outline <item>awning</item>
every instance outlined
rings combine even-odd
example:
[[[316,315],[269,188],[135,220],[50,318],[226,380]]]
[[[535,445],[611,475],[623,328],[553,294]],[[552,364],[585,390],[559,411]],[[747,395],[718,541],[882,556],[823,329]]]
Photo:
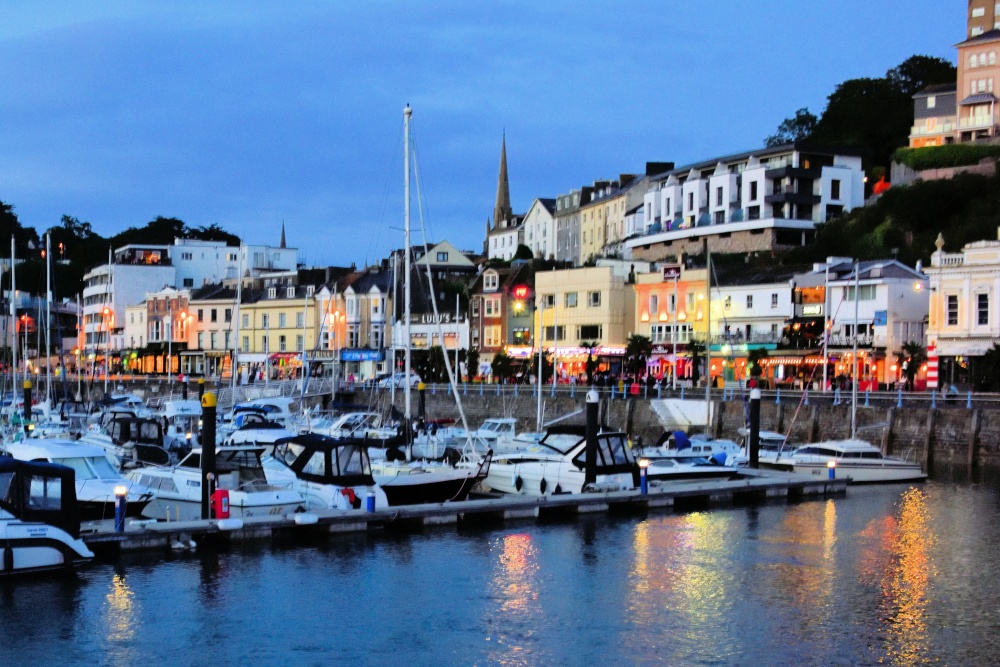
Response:
[[[976,93],[965,98],[958,104],[963,105],[969,105],[991,103],[996,102],[997,98],[991,93]]]
[[[301,361],[302,353],[294,352],[279,352],[270,354],[270,362],[286,362],[294,360]]]

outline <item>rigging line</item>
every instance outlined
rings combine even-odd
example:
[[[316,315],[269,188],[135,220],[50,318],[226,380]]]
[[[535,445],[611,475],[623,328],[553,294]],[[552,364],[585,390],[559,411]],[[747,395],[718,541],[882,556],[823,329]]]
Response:
[[[430,296],[438,335],[441,345],[446,370],[465,433],[469,433],[469,426],[458,390],[456,377],[457,369],[453,372],[450,360],[444,345],[445,339],[438,309],[427,245],[426,229],[424,217],[424,202],[419,167],[416,150],[411,137],[411,144],[414,173],[414,179],[417,191],[417,208],[424,248],[424,256]],[[459,343],[456,329],[456,348]]]
[[[728,318],[723,307],[722,312],[722,320],[724,327],[726,342],[729,351],[723,355],[723,364],[727,360],[733,363],[734,375],[738,383],[744,414],[744,424],[749,427],[749,396],[746,394],[742,375],[737,375],[735,367],[735,355],[732,348],[732,332],[727,330],[729,326]],[[710,285],[714,284],[720,298],[722,300],[721,286],[718,282],[718,278],[716,270],[716,263],[712,262],[709,268],[711,275],[708,277]],[[711,346],[711,332],[707,332],[708,345]],[[711,291],[707,307],[710,314],[711,302]],[[708,372],[710,378],[710,368]],[[725,373],[723,368],[723,378]]]
[[[376,216],[375,233],[369,237],[369,245],[365,260],[365,265],[376,261],[375,256],[385,222],[386,210],[387,212],[391,185],[394,181],[399,151],[398,149],[403,140],[404,126],[400,125],[396,140],[393,145],[393,149],[389,162],[389,167],[386,173],[382,195]]]

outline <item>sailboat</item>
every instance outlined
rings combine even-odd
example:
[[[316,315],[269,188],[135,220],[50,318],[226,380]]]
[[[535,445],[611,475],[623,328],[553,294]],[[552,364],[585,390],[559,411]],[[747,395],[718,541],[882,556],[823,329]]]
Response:
[[[403,429],[409,439],[406,460],[394,460],[384,459],[371,462],[372,474],[376,482],[385,492],[390,506],[399,505],[441,502],[466,499],[473,488],[488,472],[491,453],[482,459],[453,466],[442,461],[416,460],[412,457],[413,420],[412,415],[411,386],[409,382],[403,382],[404,418]],[[410,123],[413,110],[407,105],[404,111],[404,287],[403,337],[405,344],[405,362],[404,377],[409,377],[411,370],[410,322],[411,306],[410,182]]]

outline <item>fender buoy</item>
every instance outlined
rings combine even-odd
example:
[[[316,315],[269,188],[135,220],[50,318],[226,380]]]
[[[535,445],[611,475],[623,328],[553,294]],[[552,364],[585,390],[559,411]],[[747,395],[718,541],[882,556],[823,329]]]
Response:
[[[543,478],[540,482],[539,486],[540,490],[541,493],[544,494],[546,490],[547,486],[547,481]]]
[[[9,546],[4,547],[3,562],[3,568],[5,572],[12,572],[14,568],[14,556],[12,548]]]
[[[521,477],[517,476],[514,481],[514,486],[517,491],[520,491],[523,485],[523,481]]]
[[[554,494],[561,494],[562,492],[561,485],[557,483],[557,484],[554,490]]]

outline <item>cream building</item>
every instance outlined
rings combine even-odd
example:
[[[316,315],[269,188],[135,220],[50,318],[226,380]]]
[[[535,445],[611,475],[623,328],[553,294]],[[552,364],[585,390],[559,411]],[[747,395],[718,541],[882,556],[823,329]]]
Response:
[[[535,277],[536,301],[538,305],[534,322],[535,330],[541,332],[540,344],[550,350],[554,348],[556,367],[561,377],[565,379],[584,373],[588,351],[581,343],[596,343],[595,355],[601,363],[603,369],[613,373],[620,373],[626,342],[633,329],[634,315],[634,299],[631,286],[626,284],[626,278],[615,271],[613,266],[538,272]]]

